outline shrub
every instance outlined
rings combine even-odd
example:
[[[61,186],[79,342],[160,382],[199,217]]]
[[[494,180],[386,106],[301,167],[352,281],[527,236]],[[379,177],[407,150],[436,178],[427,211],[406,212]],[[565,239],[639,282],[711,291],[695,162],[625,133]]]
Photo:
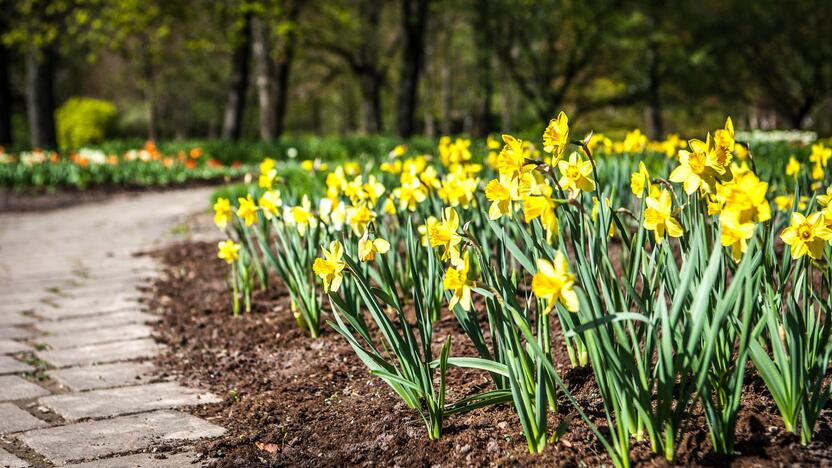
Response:
[[[63,148],[75,148],[102,141],[111,129],[116,118],[117,112],[115,105],[108,101],[82,97],[72,97],[57,110],[57,129],[59,146]]]

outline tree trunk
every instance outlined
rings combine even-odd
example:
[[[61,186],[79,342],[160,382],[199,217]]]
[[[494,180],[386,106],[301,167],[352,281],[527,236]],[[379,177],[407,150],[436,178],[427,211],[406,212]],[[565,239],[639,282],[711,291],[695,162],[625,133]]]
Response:
[[[148,119],[147,128],[147,136],[149,140],[155,140],[157,136],[157,125],[158,111],[156,105],[155,80],[155,71],[151,56],[145,51],[142,66],[142,71],[144,82],[144,91],[147,108],[147,115]]]
[[[493,129],[493,115],[491,109],[491,102],[493,91],[492,51],[489,45],[491,41],[489,30],[485,25],[492,20],[490,10],[490,0],[478,0],[477,5],[477,24],[473,24],[473,29],[478,38],[479,45],[476,51],[477,69],[479,85],[479,95],[475,105],[474,113],[473,132],[475,136],[484,137]]]
[[[285,130],[284,125],[289,93],[289,82],[292,64],[294,59],[297,39],[295,34],[288,34],[283,52],[277,61],[275,68],[275,81],[276,87],[275,91],[274,116],[274,120],[275,138],[279,138]]]
[[[402,10],[403,45],[400,72],[399,91],[397,99],[397,134],[404,138],[410,137],[414,132],[414,124],[417,100],[419,75],[421,71],[424,55],[424,40],[428,14],[428,0],[401,0]]]
[[[26,56],[26,68],[27,110],[30,133],[31,145],[35,147],[55,149],[57,144],[55,121],[54,80],[54,62],[57,56],[50,47],[44,47],[38,50],[29,51]]]
[[[369,134],[376,133],[380,133],[383,129],[381,117],[381,90],[382,78],[372,70],[361,73],[359,76],[360,85],[362,93],[362,131]]]
[[[298,41],[297,25],[291,24],[289,30],[286,35],[284,46],[277,60],[275,67],[275,71],[274,120],[275,138],[279,138],[285,132],[285,118],[288,101],[290,81],[290,76]],[[289,23],[295,23],[298,19],[304,2],[299,0],[295,0],[288,2],[286,19]]]
[[[12,96],[9,72],[9,67],[11,59],[9,51],[0,40],[0,145],[7,145],[12,143],[12,129],[11,125],[12,111]]]
[[[275,114],[273,106],[273,98],[274,85],[272,79],[272,69],[269,51],[267,31],[260,18],[254,18],[252,23],[253,39],[253,52],[255,63],[255,79],[259,108],[259,133],[261,140],[270,141],[275,138],[274,123],[273,118]]]
[[[452,79],[451,75],[452,61],[452,48],[450,47],[451,37],[450,31],[443,32],[442,49],[442,57],[440,63],[440,130],[443,135],[450,135],[452,127]]]
[[[252,16],[248,13],[244,19],[243,27],[232,55],[232,69],[226,109],[223,121],[222,137],[228,139],[237,140],[241,137],[243,120],[244,117],[250,70],[250,57],[252,49]]]
[[[661,84],[659,47],[658,40],[656,36],[659,22],[658,13],[653,8],[648,23],[651,29],[647,46],[648,90],[646,114],[648,136],[655,141],[664,137],[664,130],[661,106],[660,89]]]
[[[509,83],[510,77],[504,73],[500,80],[500,92],[501,110],[500,114],[501,120],[501,132],[511,132],[513,123],[512,118],[514,109],[514,105],[512,91]]]

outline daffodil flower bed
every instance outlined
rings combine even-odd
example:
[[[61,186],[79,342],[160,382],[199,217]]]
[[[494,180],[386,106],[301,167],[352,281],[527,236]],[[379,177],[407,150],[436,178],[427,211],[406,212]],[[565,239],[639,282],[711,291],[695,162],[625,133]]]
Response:
[[[538,453],[568,430],[569,421],[557,419],[559,405],[566,404],[591,429],[616,466],[629,466],[632,441],[647,440],[652,450],[672,462],[695,405],[703,409],[715,453],[733,454],[736,423],[749,361],[770,391],[787,428],[808,444],[831,390],[823,383],[832,349],[828,316],[830,311],[832,198],[828,165],[832,149],[818,143],[809,147],[808,165],[783,161],[786,172],[761,178],[754,155],[736,136],[732,120],[701,139],[648,142],[637,133],[619,143],[594,134],[574,136],[562,112],[546,126],[540,146],[508,135],[487,141],[488,154],[475,156],[467,139],[441,138],[435,156],[410,154],[399,146],[379,165],[351,163],[325,169],[325,193],[319,199],[280,183],[270,159],[261,164],[257,187],[235,200],[217,199],[214,219],[230,238],[219,246],[219,256],[229,262],[233,300],[257,287],[266,288],[269,268],[288,286],[297,321],[314,339],[326,323],[343,336],[372,374],[382,380],[424,420],[429,439],[441,438],[446,418],[492,404],[510,404],[516,412],[531,453]],[[565,386],[551,356],[565,352],[574,367],[589,366],[603,403],[606,430],[595,425]],[[478,369],[488,374],[493,385],[478,394],[447,402],[447,371],[454,366]],[[478,355],[456,356],[449,339],[434,343],[433,324],[445,313],[452,314]],[[553,327],[561,327],[563,346],[553,341]],[[640,152],[615,151],[618,145],[640,148]],[[644,152],[648,145],[664,151]]]

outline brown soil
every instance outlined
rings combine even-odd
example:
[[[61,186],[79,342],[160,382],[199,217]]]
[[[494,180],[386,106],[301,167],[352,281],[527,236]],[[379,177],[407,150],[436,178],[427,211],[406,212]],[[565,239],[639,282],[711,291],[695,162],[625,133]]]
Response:
[[[215,258],[215,245],[208,243],[185,243],[154,253],[167,264],[166,273],[152,286],[153,304],[164,316],[157,329],[158,336],[171,350],[156,361],[162,370],[188,384],[206,387],[225,398],[225,402],[196,409],[195,413],[229,429],[225,436],[215,441],[203,442],[199,451],[218,459],[217,466],[286,466],[403,465],[407,466],[460,465],[550,465],[565,466],[611,464],[604,449],[577,416],[560,442],[548,445],[541,455],[529,455],[517,417],[508,405],[481,409],[446,419],[442,440],[429,441],[421,418],[408,409],[381,380],[370,375],[342,337],[329,329],[314,341],[298,329],[290,312],[287,292],[276,279],[268,292],[256,292],[252,314],[233,319],[224,282],[225,265]],[[677,463],[686,465],[735,466],[829,465],[832,461],[832,411],[824,409],[813,445],[801,446],[797,437],[782,432],[782,422],[762,382],[749,373],[737,434],[739,456],[723,457],[714,455],[700,408],[695,407],[679,449]],[[570,368],[565,350],[554,357],[564,379],[596,424],[603,425],[603,407],[589,370]],[[451,369],[449,379],[449,401],[490,388],[490,378],[479,371]],[[450,333],[453,337],[452,355],[476,355],[452,317],[448,316],[436,325],[435,340],[441,342]],[[630,456],[634,465],[667,466],[661,457],[651,454],[647,442],[635,442]],[[549,420],[564,418],[574,413],[562,396],[560,412]]]

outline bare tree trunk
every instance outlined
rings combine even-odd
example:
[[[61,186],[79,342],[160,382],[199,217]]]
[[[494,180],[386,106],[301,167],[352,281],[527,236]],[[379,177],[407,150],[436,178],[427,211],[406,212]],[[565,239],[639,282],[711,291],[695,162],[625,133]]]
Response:
[[[142,70],[144,82],[144,91],[148,114],[147,133],[148,139],[155,140],[157,136],[157,126],[158,110],[156,104],[155,81],[155,70],[149,53],[145,52],[143,59]]]
[[[442,56],[440,68],[440,112],[441,116],[440,131],[445,135],[450,135],[452,124],[451,120],[452,96],[451,61],[452,61],[450,44],[451,40],[451,36],[450,27],[443,32],[442,49]]]
[[[362,93],[362,130],[366,133],[380,133],[383,129],[381,113],[381,92],[382,78],[373,71],[366,71],[359,76],[360,85]]]
[[[403,45],[400,71],[399,92],[397,100],[397,134],[404,138],[411,136],[414,132],[414,119],[416,110],[418,89],[418,83],[424,56],[424,46],[425,30],[428,19],[428,0],[401,0],[402,10]]]
[[[30,132],[31,145],[35,147],[48,148],[57,148],[55,121],[54,78],[54,62],[57,56],[50,47],[45,47],[38,50],[29,51],[26,56],[26,68],[27,110]]]
[[[285,45],[284,51],[278,59],[275,68],[275,78],[276,90],[275,88],[274,118],[275,138],[279,138],[283,133],[285,129],[284,124],[288,100],[291,68],[294,58],[297,40],[294,34],[290,34]]]
[[[491,102],[493,90],[492,52],[489,46],[491,39],[489,35],[489,28],[485,27],[488,21],[491,21],[490,0],[478,0],[477,5],[477,24],[473,24],[473,29],[478,38],[479,45],[476,51],[477,68],[479,83],[479,94],[474,112],[473,134],[480,137],[486,136],[493,129],[493,115],[491,109]]]
[[[12,144],[12,129],[11,125],[12,109],[12,96],[9,72],[9,66],[11,59],[9,51],[0,40],[0,145]]]
[[[648,22],[650,29],[647,47],[648,83],[648,91],[646,113],[648,136],[655,140],[663,138],[664,130],[661,105],[660,90],[661,81],[660,70],[660,66],[659,45],[656,37],[659,20],[657,16],[659,13],[653,9]]]
[[[223,129],[222,134],[223,138],[237,140],[241,137],[243,120],[244,117],[250,70],[250,57],[252,49],[252,16],[248,13],[244,19],[243,27],[232,55],[232,69],[226,109],[223,121]]]
[[[269,56],[269,44],[266,30],[260,18],[254,18],[252,23],[253,39],[253,53],[255,61],[255,79],[259,108],[259,135],[262,140],[269,141],[275,139],[274,123],[273,118],[275,114],[272,99],[274,88],[272,77],[271,60]]]
[[[275,138],[279,138],[285,132],[285,118],[288,101],[290,82],[290,76],[293,63],[299,38],[295,27],[291,27],[287,33],[284,46],[277,60],[275,67],[275,75],[274,118]],[[288,1],[287,14],[286,20],[292,23],[297,21],[301,11],[304,2],[300,0]]]
[[[504,72],[501,80],[500,78],[500,83],[501,117],[501,127],[502,132],[508,132],[512,130],[513,101],[510,87],[509,78]]]

